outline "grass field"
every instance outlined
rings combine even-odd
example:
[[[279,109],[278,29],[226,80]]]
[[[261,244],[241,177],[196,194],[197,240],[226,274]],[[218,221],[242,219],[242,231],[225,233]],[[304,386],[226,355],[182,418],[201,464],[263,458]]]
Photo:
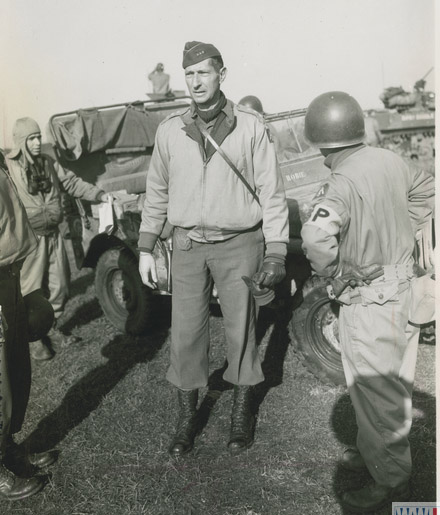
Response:
[[[221,316],[214,312],[211,318],[212,344],[212,371],[209,387],[203,390],[201,409],[204,426],[191,455],[176,462],[167,455],[167,447],[174,427],[176,404],[175,393],[164,377],[168,364],[169,318],[166,300],[149,335],[134,339],[120,333],[105,319],[94,295],[93,273],[87,270],[74,273],[71,298],[61,321],[63,330],[78,337],[79,341],[66,348],[56,348],[56,357],[50,362],[33,364],[33,389],[24,428],[17,439],[35,450],[59,449],[59,461],[51,469],[45,489],[37,496],[15,503],[0,501],[0,512],[5,514],[66,515],[141,515],[300,515],[345,513],[337,502],[341,490],[360,485],[369,477],[345,473],[337,464],[338,456],[345,446],[354,443],[356,428],[350,401],[346,389],[322,384],[304,369],[290,345],[285,319],[269,311],[263,313],[260,327],[261,345],[266,381],[257,389],[258,415],[255,446],[241,455],[232,458],[226,450],[232,391],[221,379],[224,341]],[[414,421],[411,437],[414,466],[412,485],[414,501],[435,501],[435,346],[420,345],[414,399]],[[389,514],[389,508],[379,513]]]

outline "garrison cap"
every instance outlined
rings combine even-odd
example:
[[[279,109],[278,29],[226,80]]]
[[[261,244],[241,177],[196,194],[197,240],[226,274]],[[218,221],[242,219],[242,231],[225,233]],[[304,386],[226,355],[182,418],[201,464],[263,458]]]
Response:
[[[223,62],[222,56],[219,51],[214,45],[197,41],[186,42],[183,52],[183,60],[182,65],[184,69],[189,66],[203,61],[209,58],[217,57]]]

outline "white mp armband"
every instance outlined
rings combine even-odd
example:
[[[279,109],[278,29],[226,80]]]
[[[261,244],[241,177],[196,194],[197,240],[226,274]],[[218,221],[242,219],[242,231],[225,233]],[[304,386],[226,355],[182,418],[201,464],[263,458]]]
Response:
[[[322,203],[316,205],[306,223],[309,225],[317,226],[318,227],[327,233],[331,235],[335,235],[339,233],[342,222],[341,217],[337,214],[335,210],[328,206]]]

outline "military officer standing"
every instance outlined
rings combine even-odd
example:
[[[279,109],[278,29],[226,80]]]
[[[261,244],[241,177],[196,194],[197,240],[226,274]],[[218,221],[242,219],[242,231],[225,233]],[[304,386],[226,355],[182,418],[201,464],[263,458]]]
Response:
[[[186,44],[182,55],[186,83],[193,102],[185,112],[171,116],[159,126],[151,164],[149,169],[138,245],[141,252],[139,268],[143,282],[154,289],[157,278],[154,258],[151,253],[167,219],[174,227],[172,269],[173,282],[171,360],[167,378],[177,389],[180,408],[177,430],[170,445],[170,454],[179,456],[191,450],[197,429],[196,414],[198,390],[208,384],[209,320],[209,303],[213,280],[217,289],[224,318],[227,346],[227,366],[223,378],[234,385],[231,429],[228,446],[231,453],[238,453],[253,444],[253,419],[250,404],[252,386],[264,380],[256,344],[255,325],[257,312],[253,298],[242,277],[252,278],[257,287],[271,288],[285,276],[285,260],[288,238],[288,210],[274,147],[259,113],[228,101],[220,88],[227,74],[221,54],[214,45],[195,41]]]

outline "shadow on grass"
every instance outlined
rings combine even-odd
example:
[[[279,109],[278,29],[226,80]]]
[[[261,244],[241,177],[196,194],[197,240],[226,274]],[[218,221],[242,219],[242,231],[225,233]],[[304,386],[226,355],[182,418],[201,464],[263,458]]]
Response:
[[[291,316],[290,302],[286,302],[286,304],[279,306],[275,309],[266,308],[261,310],[257,328],[257,340],[259,343],[269,328],[273,323],[273,330],[266,348],[264,359],[262,363],[262,367],[265,378],[263,382],[257,385],[254,390],[253,403],[253,410],[256,415],[261,405],[270,389],[283,383],[283,366],[290,341],[288,327]]]
[[[151,361],[155,356],[167,338],[169,318],[164,317],[157,320],[154,332],[147,337],[133,338],[126,335],[119,335],[102,348],[102,355],[108,359],[106,363],[93,369],[84,376],[68,390],[59,407],[40,421],[37,427],[21,445],[31,452],[42,452],[53,448],[67,436],[69,432],[96,410],[101,402],[135,365]]]
[[[61,324],[59,328],[63,333],[67,334],[71,334],[72,329],[83,326],[85,326],[94,320],[101,317],[103,313],[98,301],[97,298],[94,298],[89,301],[81,305],[73,314],[69,319]]]
[[[412,501],[417,502],[431,502],[436,500],[436,421],[435,398],[425,392],[414,390],[413,395],[413,411],[416,415],[413,420],[411,432],[409,437],[413,464],[410,484],[412,492]],[[344,446],[355,446],[356,442],[357,428],[355,413],[348,393],[344,393],[338,400],[333,409],[331,421],[335,435]],[[361,488],[371,481],[371,476],[366,472],[357,474],[346,470],[338,465],[334,473],[333,488],[337,498],[340,498],[343,491]],[[390,511],[390,504],[379,511],[375,512],[379,515],[388,515]],[[343,513],[352,513],[343,509]]]

